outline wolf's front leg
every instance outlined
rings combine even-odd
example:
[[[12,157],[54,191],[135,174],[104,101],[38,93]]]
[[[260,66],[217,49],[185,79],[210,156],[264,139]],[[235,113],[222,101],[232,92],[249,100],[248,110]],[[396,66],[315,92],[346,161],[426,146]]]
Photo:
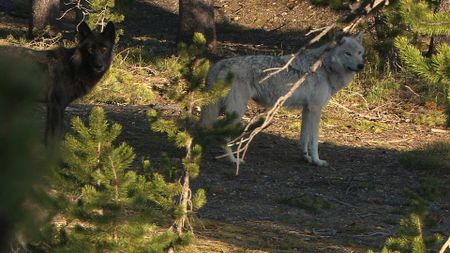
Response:
[[[328,162],[319,158],[318,150],[319,130],[320,126],[321,108],[319,107],[313,107],[315,108],[311,108],[309,112],[310,116],[310,122],[309,122],[311,130],[311,153],[312,163],[318,166],[328,166]]]
[[[302,147],[303,157],[307,162],[314,164],[318,166],[326,166],[329,164],[324,160],[320,160],[318,152],[318,136],[320,123],[321,109],[320,107],[304,107],[303,111],[301,132],[300,137],[300,143]]]
[[[47,145],[52,144],[56,141],[60,140],[63,136],[63,121],[64,107],[56,103],[48,102],[47,107],[47,117],[46,121],[45,140],[45,144]]]

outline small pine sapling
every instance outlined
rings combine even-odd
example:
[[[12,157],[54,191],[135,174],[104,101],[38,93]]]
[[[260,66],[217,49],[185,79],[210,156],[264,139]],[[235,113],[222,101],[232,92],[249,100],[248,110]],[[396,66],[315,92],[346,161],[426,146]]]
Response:
[[[399,236],[395,237],[389,237],[386,241],[385,245],[380,253],[426,253],[428,249],[437,245],[443,240],[440,234],[436,234],[429,236],[425,236],[423,233],[421,218],[416,214],[412,214],[408,219],[402,219],[400,222]],[[370,250],[366,253],[373,253],[374,251]]]
[[[121,131],[121,126],[117,124],[110,125],[106,119],[103,108],[95,107],[89,117],[89,126],[85,125],[79,117],[72,118],[72,126],[74,133],[68,133],[62,146],[62,151],[64,166],[56,170],[54,174],[54,198],[59,201],[59,212],[58,217],[65,222],[58,227],[52,252],[161,252],[170,245],[179,245],[186,242],[171,231],[161,233],[153,222],[173,218],[166,215],[162,217],[156,214],[162,215],[160,210],[174,210],[176,204],[173,199],[181,192],[180,183],[167,183],[162,175],[155,173],[148,175],[142,175],[131,169],[135,156],[133,149],[124,142],[116,146],[115,142]],[[143,163],[144,171],[150,171],[150,162],[146,159]]]
[[[169,140],[175,143],[177,147],[182,148],[186,151],[186,155],[182,160],[182,172],[180,178],[182,189],[177,203],[176,220],[172,227],[179,235],[186,231],[192,231],[192,227],[190,223],[190,217],[196,209],[201,208],[206,202],[206,195],[204,189],[198,189],[195,194],[192,194],[190,186],[190,180],[194,179],[199,175],[200,163],[203,149],[206,145],[220,142],[224,143],[226,138],[232,131],[236,132],[236,127],[230,126],[231,120],[225,119],[217,124],[213,129],[205,129],[199,126],[196,109],[213,102],[227,94],[231,79],[231,75],[226,81],[216,84],[211,90],[205,91],[205,79],[210,65],[208,60],[202,57],[206,49],[206,40],[202,34],[196,33],[193,38],[193,43],[189,46],[183,43],[179,44],[179,71],[184,79],[171,89],[172,98],[180,107],[184,109],[181,114],[175,119],[164,119],[158,116],[157,112],[153,110],[148,113],[148,117],[153,131],[166,133]]]

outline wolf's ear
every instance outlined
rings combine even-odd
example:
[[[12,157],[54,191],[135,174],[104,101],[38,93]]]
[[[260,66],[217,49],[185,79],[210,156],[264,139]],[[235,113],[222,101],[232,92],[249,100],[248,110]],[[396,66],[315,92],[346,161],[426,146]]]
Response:
[[[339,45],[343,45],[347,40],[347,38],[346,37],[342,37],[339,41],[338,43]]]
[[[335,31],[334,29],[333,36],[334,41],[338,41],[337,42],[341,41],[341,40],[345,35],[345,34],[342,29],[336,29]]]
[[[114,44],[115,43],[116,35],[115,24],[114,26],[113,22],[109,21],[106,26],[102,34],[106,38],[112,43]]]
[[[362,30],[361,32],[359,32],[355,38],[359,43],[362,43],[363,36],[364,34]]]
[[[87,23],[83,22],[78,26],[78,38],[80,42],[87,38],[91,33],[92,32]]]

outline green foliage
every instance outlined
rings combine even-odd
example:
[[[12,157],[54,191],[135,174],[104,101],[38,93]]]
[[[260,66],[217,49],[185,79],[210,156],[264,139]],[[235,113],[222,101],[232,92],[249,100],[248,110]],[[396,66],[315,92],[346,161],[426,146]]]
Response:
[[[116,2],[115,0],[89,0],[89,14],[86,19],[86,21],[91,27],[95,27],[100,24],[102,27],[106,26],[107,22],[110,21],[114,22],[116,24],[121,22],[124,20],[124,16],[116,12],[114,8],[115,8]]]
[[[141,175],[130,168],[135,156],[133,149],[125,143],[114,144],[121,131],[121,126],[117,124],[110,125],[106,119],[103,108],[95,107],[89,116],[89,126],[85,125],[79,117],[72,118],[72,126],[74,133],[67,134],[62,149],[64,166],[54,172],[53,188],[56,193],[53,197],[59,202],[58,215],[64,219],[67,225],[53,229],[56,240],[52,246],[52,252],[160,252],[170,244],[175,244],[178,238],[172,234],[166,233],[156,236],[158,229],[152,222],[156,218],[154,210],[163,209],[168,214],[176,208],[174,198],[180,191],[180,185],[176,183],[167,183],[162,175],[156,173],[149,175]],[[144,163],[144,169],[149,170],[150,163],[147,159]],[[148,204],[153,203],[153,208]]]
[[[424,253],[429,252],[426,250],[438,245],[442,241],[442,237],[438,234],[434,234],[430,236],[425,236],[424,234],[421,220],[419,216],[415,214],[411,214],[408,219],[402,219],[400,222],[399,236],[395,237],[389,237],[386,241],[385,245],[381,251],[381,253]],[[366,252],[369,253],[374,253],[373,249]]]
[[[296,195],[282,198],[278,201],[282,204],[288,205],[293,207],[297,207],[297,208],[309,210],[314,212],[318,212],[324,209],[329,209],[333,207],[333,205],[329,202],[322,198],[318,196],[312,196],[305,194],[300,194]]]
[[[105,75],[98,85],[94,89],[94,90],[81,99],[81,102],[92,103],[119,104],[129,104],[133,105],[140,104],[151,104],[155,99],[155,95],[146,79],[148,74],[144,70],[127,63],[125,58],[120,54],[116,56],[115,55],[113,63],[109,71]]]
[[[175,215],[177,219],[174,226],[179,234],[191,228],[189,224],[189,215],[193,214],[193,210],[200,208],[206,203],[206,195],[204,190],[200,189],[192,196],[190,188],[190,180],[196,178],[200,172],[200,165],[203,149],[203,145],[207,143],[203,140],[208,139],[207,131],[198,125],[198,116],[194,113],[196,107],[201,107],[216,100],[228,92],[229,84],[232,77],[230,76],[223,82],[219,83],[213,88],[209,90],[205,89],[206,82],[205,81],[210,65],[209,61],[201,56],[206,52],[206,40],[202,34],[196,33],[193,38],[193,43],[188,46],[181,42],[178,47],[179,51],[178,57],[174,57],[169,61],[161,62],[171,67],[165,67],[172,71],[176,70],[177,83],[171,87],[169,92],[170,96],[178,105],[185,109],[174,119],[162,119],[155,110],[148,111],[148,118],[153,131],[167,134],[169,140],[174,143],[177,147],[182,148],[186,151],[185,157],[181,159],[182,171],[179,175],[183,185]],[[216,135],[208,140],[224,139],[230,128],[226,125],[222,125],[209,133],[221,134],[221,138]],[[169,166],[172,170],[178,174],[178,172],[175,166]]]
[[[395,46],[398,50],[401,59],[409,71],[419,76],[423,79],[431,83],[433,88],[437,91],[437,102],[444,102],[447,106],[447,125],[450,125],[450,107],[449,103],[450,99],[450,46],[445,43],[440,44],[436,49],[436,53],[430,58],[425,58],[420,49],[412,45],[406,37],[398,37],[395,41]],[[424,35],[450,35],[450,16],[446,11],[435,13],[426,3],[422,2],[417,3],[410,0],[402,0],[399,5],[399,13],[405,23],[416,33]]]
[[[35,238],[39,236],[38,226],[48,221],[48,216],[41,213],[35,204],[40,200],[45,203],[48,199],[42,195],[41,188],[37,185],[48,172],[49,164],[49,151],[40,144],[41,135],[38,124],[39,120],[35,116],[37,95],[40,89],[45,83],[45,77],[39,67],[34,64],[23,59],[14,58],[3,55],[0,59],[0,144],[0,157],[2,164],[0,171],[0,221],[1,225],[0,238],[0,252],[11,252],[15,246],[13,240],[18,233],[28,238]],[[23,204],[27,199],[27,205]]]
[[[399,12],[405,21],[413,30],[423,34],[430,35],[450,35],[450,15],[446,12],[434,12],[432,8],[426,2],[422,1],[405,0],[401,0],[399,6]]]
[[[430,59],[424,57],[420,51],[420,50],[408,43],[407,37],[398,37],[395,41],[395,46],[399,49],[400,57],[409,69],[411,71],[418,75],[424,79],[434,84],[442,83],[446,83],[446,88],[447,90],[450,80],[450,46],[446,44],[441,44],[437,49],[437,54],[433,55]]]
[[[407,219],[402,219],[400,222],[400,228],[399,230],[400,236],[396,237],[390,237],[386,240],[386,244],[381,252],[392,253],[398,252],[399,253],[425,253],[428,251],[426,249],[434,246],[442,240],[441,235],[435,234],[429,237],[425,237],[423,234],[423,230],[421,220],[419,216],[415,214],[411,214],[411,216]]]
[[[192,201],[193,201],[193,204],[194,208],[199,209],[202,207],[206,204],[206,191],[203,189],[199,189],[195,194]]]

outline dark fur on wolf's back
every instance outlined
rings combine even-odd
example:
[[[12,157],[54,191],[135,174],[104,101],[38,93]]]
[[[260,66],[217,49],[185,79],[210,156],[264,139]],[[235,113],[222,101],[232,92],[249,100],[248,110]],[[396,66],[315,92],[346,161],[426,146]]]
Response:
[[[48,75],[48,81],[47,86],[43,89],[43,93],[40,99],[47,104],[47,114],[45,136],[46,143],[54,139],[62,137],[63,129],[63,117],[65,109],[71,102],[85,95],[91,91],[104,75],[111,65],[113,48],[115,40],[115,27],[113,23],[109,22],[102,33],[92,31],[84,21],[79,27],[78,38],[79,42],[75,48],[59,48],[43,51],[39,51],[21,48],[17,48],[7,47],[6,53],[13,51],[19,51],[21,56],[29,57],[33,61],[43,66]]]

